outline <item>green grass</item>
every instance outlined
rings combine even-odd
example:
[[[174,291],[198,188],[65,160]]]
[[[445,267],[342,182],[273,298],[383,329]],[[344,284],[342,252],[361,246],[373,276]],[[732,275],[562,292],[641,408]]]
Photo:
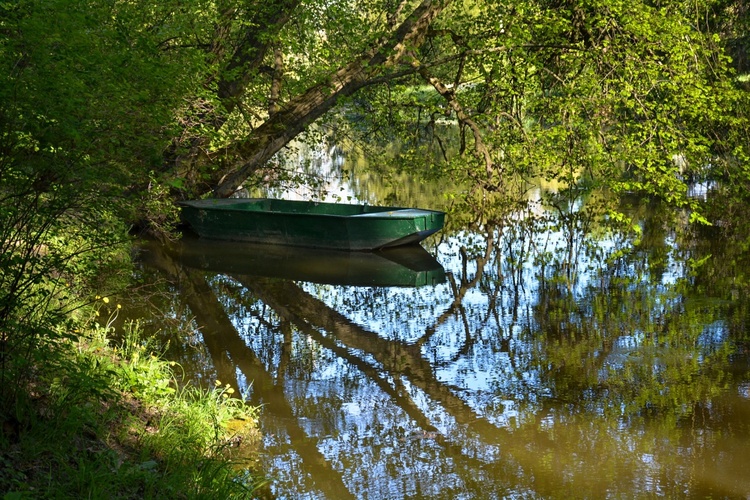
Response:
[[[137,323],[130,325],[121,344],[113,347],[108,339],[112,329],[91,324],[77,339],[62,342],[52,370],[41,369],[13,409],[5,413],[0,441],[0,492],[5,492],[4,498],[256,498],[263,484],[247,467],[238,466],[238,459],[252,455],[257,438],[256,418],[257,410],[232,397],[230,387],[220,387],[209,391],[190,387],[181,387],[175,375],[177,367],[161,359],[148,343],[141,341]]]

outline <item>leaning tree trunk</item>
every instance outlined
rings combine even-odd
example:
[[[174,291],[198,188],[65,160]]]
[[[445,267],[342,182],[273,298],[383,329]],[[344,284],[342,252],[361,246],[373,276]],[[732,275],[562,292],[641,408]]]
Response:
[[[233,33],[233,26],[238,15],[238,7],[228,7],[222,11],[213,33],[212,40],[206,51],[206,60],[209,65],[218,65],[223,69],[216,74],[212,74],[202,83],[205,88],[216,87],[216,97],[221,106],[212,106],[200,99],[196,99],[191,110],[196,118],[184,120],[182,133],[174,139],[172,145],[165,154],[165,166],[181,173],[200,167],[205,163],[212,161],[211,155],[207,153],[211,140],[207,135],[196,135],[192,132],[196,125],[205,126],[217,132],[226,122],[230,114],[236,109],[252,78],[260,69],[267,54],[273,46],[274,39],[290,19],[302,0],[268,0],[250,13],[245,21],[249,27],[238,33]]]
[[[382,81],[386,70],[391,69],[399,63],[408,50],[413,50],[421,44],[431,23],[452,0],[425,0],[392,32],[390,37],[376,44],[352,62],[331,74],[325,83],[318,84],[280,107],[278,111],[243,140],[229,147],[225,152],[238,159],[212,193],[217,197],[230,197],[251,174],[261,168],[270,158],[299,134],[315,120],[334,107],[339,98],[349,96],[364,87]]]

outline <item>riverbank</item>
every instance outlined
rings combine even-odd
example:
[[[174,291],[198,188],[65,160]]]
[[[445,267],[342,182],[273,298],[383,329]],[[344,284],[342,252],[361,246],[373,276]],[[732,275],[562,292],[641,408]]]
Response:
[[[18,397],[15,407],[3,412],[2,432],[0,436],[0,491],[6,492],[4,499],[61,497],[98,498],[255,498],[264,482],[255,475],[251,458],[258,440],[256,421],[257,410],[234,396],[232,387],[218,385],[213,391],[180,386],[180,366],[163,360],[148,342],[140,340],[138,323],[128,323],[118,342],[113,340],[112,321],[98,322],[93,318],[57,343],[54,356],[45,356],[45,366],[28,367],[34,374],[23,395]],[[100,300],[101,311],[116,317],[120,306],[111,306]]]

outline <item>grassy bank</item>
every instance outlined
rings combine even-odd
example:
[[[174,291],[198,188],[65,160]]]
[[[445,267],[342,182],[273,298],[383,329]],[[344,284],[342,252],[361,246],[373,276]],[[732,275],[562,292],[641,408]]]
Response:
[[[241,457],[250,457],[257,438],[255,410],[232,396],[232,388],[219,386],[209,391],[180,386],[179,367],[162,360],[147,342],[140,340],[138,324],[128,324],[120,342],[112,342],[111,322],[103,325],[95,320],[93,311],[91,320],[82,322],[68,335],[61,335],[53,354],[45,353],[43,365],[29,367],[35,372],[13,408],[4,408],[2,432],[0,436],[0,492],[4,492],[4,499],[31,498],[254,498],[262,482],[252,476],[252,463],[237,464]],[[102,309],[117,315],[118,307],[100,302]]]

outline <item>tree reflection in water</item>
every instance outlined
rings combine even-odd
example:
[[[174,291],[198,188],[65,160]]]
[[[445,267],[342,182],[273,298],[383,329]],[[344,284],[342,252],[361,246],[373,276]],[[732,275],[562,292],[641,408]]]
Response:
[[[449,275],[445,283],[432,287],[408,288],[331,286],[235,274],[206,273],[181,266],[167,248],[151,248],[149,262],[168,276],[199,327],[205,356],[196,356],[172,338],[174,353],[196,380],[229,382],[245,393],[250,404],[263,404],[264,464],[273,479],[273,493],[281,497],[374,498],[488,498],[505,496],[580,497],[623,496],[744,496],[750,494],[750,408],[748,366],[747,306],[724,288],[743,283],[737,258],[727,244],[714,245],[652,209],[643,219],[640,237],[597,233],[589,223],[571,218],[540,230],[527,220],[506,228],[487,227],[481,232],[452,232],[433,250]]]

